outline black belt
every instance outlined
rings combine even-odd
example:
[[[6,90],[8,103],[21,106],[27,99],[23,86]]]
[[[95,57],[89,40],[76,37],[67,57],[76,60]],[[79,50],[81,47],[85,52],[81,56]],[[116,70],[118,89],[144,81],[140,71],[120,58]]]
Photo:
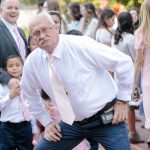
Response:
[[[13,123],[8,121],[6,122],[2,122],[2,124],[6,125],[12,128],[22,127],[26,126],[30,124],[30,121],[24,121],[17,123]]]
[[[79,121],[74,121],[77,123],[83,125],[81,124],[86,124],[96,119],[102,114],[105,112],[103,111],[107,111],[109,109],[116,103],[117,99],[115,97],[112,101],[107,103],[102,109],[92,116],[88,118],[83,119],[85,120]]]

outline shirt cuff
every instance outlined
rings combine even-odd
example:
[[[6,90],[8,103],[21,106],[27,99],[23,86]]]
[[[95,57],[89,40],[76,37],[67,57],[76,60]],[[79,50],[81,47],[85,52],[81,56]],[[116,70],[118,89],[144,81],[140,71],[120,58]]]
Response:
[[[119,91],[117,95],[117,99],[122,101],[126,101],[124,102],[129,101],[131,100],[131,92],[127,91]]]
[[[47,114],[45,114],[43,115],[38,118],[42,125],[45,127],[51,122],[54,120]]]

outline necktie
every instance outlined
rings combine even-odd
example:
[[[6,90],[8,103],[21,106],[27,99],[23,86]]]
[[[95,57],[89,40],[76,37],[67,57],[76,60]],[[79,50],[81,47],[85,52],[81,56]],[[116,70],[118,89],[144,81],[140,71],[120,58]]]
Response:
[[[66,123],[71,125],[73,122],[75,118],[75,115],[72,108],[70,103],[69,100],[68,95],[67,97],[66,92],[60,79],[59,79],[57,74],[56,73],[54,65],[52,61],[53,61],[53,56],[48,55],[50,56],[48,56],[49,64],[49,72],[51,81],[51,85],[52,89],[55,99],[59,112],[61,116],[61,119]]]
[[[26,121],[29,121],[30,119],[30,115],[27,107],[25,103],[22,99],[20,95],[20,102],[19,106],[20,104],[20,109],[22,112],[23,116]]]
[[[17,38],[17,43],[20,55],[23,61],[25,61],[25,46],[24,48],[22,37],[21,37],[19,32],[18,31],[16,24],[14,28],[13,29],[13,30]]]

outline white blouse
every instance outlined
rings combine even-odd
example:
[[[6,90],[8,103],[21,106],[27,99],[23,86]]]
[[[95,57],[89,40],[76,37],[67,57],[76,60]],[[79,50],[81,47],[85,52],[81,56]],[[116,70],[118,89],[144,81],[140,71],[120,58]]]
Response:
[[[100,43],[106,44],[106,43],[109,43],[107,45],[109,45],[110,46],[111,45],[112,34],[107,29],[103,28],[98,29],[96,33],[96,41],[100,42]],[[110,44],[110,45],[109,45]]]
[[[130,56],[133,62],[135,58],[135,54],[134,41],[134,35],[133,35],[129,33],[123,33],[122,36],[123,40],[120,40],[118,44],[116,46],[114,43],[114,36],[112,39],[111,46],[114,47],[120,51]]]

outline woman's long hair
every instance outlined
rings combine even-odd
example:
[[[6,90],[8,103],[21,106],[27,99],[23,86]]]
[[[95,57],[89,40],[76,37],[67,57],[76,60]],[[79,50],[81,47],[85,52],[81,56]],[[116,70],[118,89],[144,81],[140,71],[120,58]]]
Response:
[[[73,17],[76,21],[79,21],[81,19],[82,15],[81,14],[80,7],[79,3],[75,2],[70,2],[68,6],[68,7],[70,10]]]
[[[133,34],[134,30],[132,17],[130,13],[128,12],[124,12],[120,14],[119,13],[118,20],[118,27],[114,36],[114,44],[118,44],[120,40],[123,40],[122,35],[122,34],[126,32],[126,33],[130,33]]]
[[[105,19],[107,19],[112,18],[115,14],[113,10],[109,9],[105,9],[101,11],[101,14],[99,20],[98,28],[102,27],[106,27],[104,28],[108,29],[107,25],[105,21]]]
[[[92,15],[91,16],[95,17],[96,19],[97,17],[95,7],[92,3],[88,2],[86,3],[83,4],[83,5],[88,13]]]
[[[150,44],[150,0],[144,0],[144,1],[141,6],[141,24],[138,30],[138,31],[142,31],[143,38],[143,42],[147,44]],[[137,33],[138,35],[138,32]]]

